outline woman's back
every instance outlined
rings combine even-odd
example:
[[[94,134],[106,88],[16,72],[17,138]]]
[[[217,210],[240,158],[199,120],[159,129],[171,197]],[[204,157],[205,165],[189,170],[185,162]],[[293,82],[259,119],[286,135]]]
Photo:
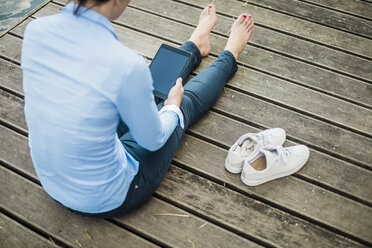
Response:
[[[63,13],[35,20],[26,28],[22,54],[22,67],[24,71],[25,113],[30,135],[31,155],[40,180],[48,193],[63,204],[77,210],[88,212],[101,212],[115,208],[123,202],[127,189],[122,185],[127,185],[137,172],[138,164],[124,149],[117,136],[116,129],[120,118],[116,105],[118,90],[126,83],[130,86],[130,80],[126,81],[139,56],[121,44],[116,38],[109,20],[93,11],[86,11],[80,16],[74,16],[71,4],[66,7]]]

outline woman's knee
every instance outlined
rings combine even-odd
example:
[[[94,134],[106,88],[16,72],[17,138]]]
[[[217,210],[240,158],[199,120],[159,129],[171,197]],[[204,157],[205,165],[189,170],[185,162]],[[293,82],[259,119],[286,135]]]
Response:
[[[200,105],[203,103],[196,98],[199,98],[192,93],[185,90],[185,92],[181,104],[180,108],[184,115],[185,124],[185,128],[190,125],[197,121],[197,120],[201,118],[204,113],[202,106]]]

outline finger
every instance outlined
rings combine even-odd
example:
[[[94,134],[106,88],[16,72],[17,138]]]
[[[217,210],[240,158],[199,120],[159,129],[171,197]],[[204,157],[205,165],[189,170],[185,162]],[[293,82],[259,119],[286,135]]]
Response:
[[[182,80],[183,81],[181,77],[180,77],[176,80],[176,84],[182,84]]]

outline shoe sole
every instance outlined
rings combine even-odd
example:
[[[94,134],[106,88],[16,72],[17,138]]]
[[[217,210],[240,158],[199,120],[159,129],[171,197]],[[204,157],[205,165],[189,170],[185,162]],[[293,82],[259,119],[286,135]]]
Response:
[[[241,168],[233,167],[229,165],[227,165],[229,164],[225,162],[225,166],[226,170],[227,170],[231,173],[236,174],[238,174],[242,172],[243,166]]]
[[[241,179],[243,183],[249,186],[257,186],[264,183],[280,178],[288,176],[295,173],[301,169],[306,163],[308,159],[306,159],[297,169],[297,167],[293,170],[287,172],[283,174],[273,176],[267,179],[260,180],[256,181],[252,181],[248,180],[243,177],[243,174],[241,174]]]

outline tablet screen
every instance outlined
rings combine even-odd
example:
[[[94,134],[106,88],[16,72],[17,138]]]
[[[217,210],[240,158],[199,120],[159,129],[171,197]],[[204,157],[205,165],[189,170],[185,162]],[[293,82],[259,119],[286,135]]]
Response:
[[[179,49],[171,47],[162,44],[150,66],[151,71],[154,84],[154,93],[155,95],[164,99],[167,98],[168,94],[170,90],[174,85],[178,77],[180,77],[191,55]]]

